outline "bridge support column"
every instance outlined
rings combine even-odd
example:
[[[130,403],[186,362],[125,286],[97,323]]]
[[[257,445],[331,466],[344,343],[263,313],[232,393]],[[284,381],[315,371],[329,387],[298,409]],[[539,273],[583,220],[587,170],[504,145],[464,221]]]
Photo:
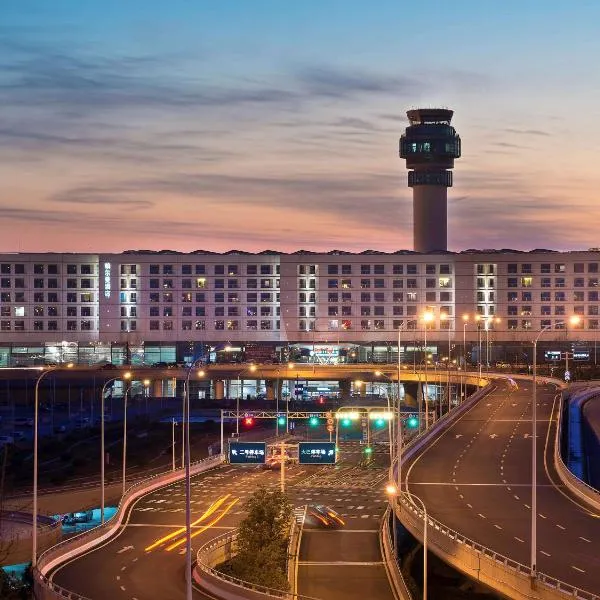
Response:
[[[345,400],[349,400],[351,393],[351,380],[339,380],[339,389],[340,399]]]
[[[266,400],[269,401],[273,401],[275,398],[275,384],[274,380],[270,379],[266,379],[265,382],[265,386]]]
[[[163,383],[161,379],[157,379],[159,380],[153,380],[151,383],[151,393],[152,397],[154,397],[159,398],[163,396]]]
[[[224,381],[222,380],[215,380],[211,383],[213,383],[214,389],[214,396],[216,400],[223,400],[224,398]]]

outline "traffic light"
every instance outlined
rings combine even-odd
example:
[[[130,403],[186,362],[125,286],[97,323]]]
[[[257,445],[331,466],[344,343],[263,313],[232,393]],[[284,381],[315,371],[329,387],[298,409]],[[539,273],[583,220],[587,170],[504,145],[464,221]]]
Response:
[[[319,425],[319,421],[318,417],[313,416],[309,418],[309,423],[311,427],[315,427]]]
[[[351,420],[347,418],[343,418],[341,422],[343,427],[349,427],[351,424]]]
[[[384,419],[378,418],[380,419],[376,419],[375,424],[376,427],[380,428],[384,426],[385,426],[386,421]]]
[[[279,416],[278,419],[278,424],[281,425],[285,425],[286,421],[286,418],[283,416]]]
[[[373,451],[372,447],[370,446],[366,446],[364,450],[364,453],[367,455],[371,455]]]
[[[320,404],[324,404],[325,401],[324,396],[320,395],[318,399],[318,403]]]
[[[245,417],[244,420],[244,425],[250,427],[254,424],[254,419],[251,417]]]
[[[412,415],[407,419],[406,423],[407,427],[413,429],[419,426],[419,420],[417,416]]]

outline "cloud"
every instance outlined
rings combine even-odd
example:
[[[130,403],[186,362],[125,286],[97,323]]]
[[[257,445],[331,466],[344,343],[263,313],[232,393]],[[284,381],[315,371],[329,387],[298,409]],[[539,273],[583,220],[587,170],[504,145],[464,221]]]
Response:
[[[511,133],[520,135],[537,136],[550,136],[550,133],[542,130],[534,129],[525,129],[509,128],[505,128],[504,131]]]

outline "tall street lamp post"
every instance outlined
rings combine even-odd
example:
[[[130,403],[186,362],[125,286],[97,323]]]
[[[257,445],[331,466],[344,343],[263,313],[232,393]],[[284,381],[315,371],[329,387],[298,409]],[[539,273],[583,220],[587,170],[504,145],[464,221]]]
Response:
[[[191,373],[197,363],[203,359],[197,359],[191,363],[188,369],[186,377],[184,393],[184,421],[183,425],[184,435],[185,457],[185,485],[186,507],[186,580],[186,600],[192,600],[192,558],[191,535],[191,487],[190,474],[191,468],[190,445],[190,401],[189,386]],[[201,378],[205,374],[203,370],[199,370],[197,374]]]
[[[38,444],[39,422],[39,384],[48,374],[58,371],[63,371],[73,367],[73,363],[69,363],[66,367],[53,367],[43,371],[38,377],[35,384],[34,407],[34,422],[33,475],[33,504],[32,527],[32,567],[35,567],[37,562],[37,529],[38,507]]]
[[[544,332],[557,326],[566,325],[566,321],[560,321],[556,323],[548,325],[542,328],[533,341],[533,375],[532,398],[532,476],[531,491],[532,497],[531,506],[531,543],[530,574],[533,582],[537,575],[537,472],[537,345],[538,341]],[[569,318],[569,323],[573,325],[577,325],[581,318],[575,315]]]
[[[108,380],[103,384],[101,392],[101,406],[100,410],[101,416],[101,444],[100,457],[101,461],[100,468],[101,472],[100,476],[101,482],[101,524],[103,524],[105,519],[105,464],[106,460],[105,455],[105,397],[106,389],[110,383],[111,384],[121,377],[115,377]],[[128,371],[125,371],[122,376],[124,380],[129,380],[132,374]]]

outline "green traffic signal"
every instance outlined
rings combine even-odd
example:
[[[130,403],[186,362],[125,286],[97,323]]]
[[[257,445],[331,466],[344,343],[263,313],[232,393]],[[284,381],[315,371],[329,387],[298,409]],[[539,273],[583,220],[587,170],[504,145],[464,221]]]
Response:
[[[349,427],[351,424],[351,420],[347,418],[343,418],[345,419],[342,419],[342,426],[345,427]]]
[[[369,455],[372,454],[373,450],[372,447],[368,446],[364,448],[364,453]]]
[[[375,423],[376,427],[383,427],[385,424],[385,420],[383,419],[376,419]]]
[[[407,419],[407,426],[410,428],[414,428],[418,427],[419,423],[418,417],[412,416]]]
[[[310,426],[315,427],[319,425],[319,420],[318,418],[313,416],[314,417],[310,417],[309,422]]]
[[[278,416],[278,424],[281,425],[285,425],[286,421],[286,418],[284,416],[280,416],[279,418]]]

